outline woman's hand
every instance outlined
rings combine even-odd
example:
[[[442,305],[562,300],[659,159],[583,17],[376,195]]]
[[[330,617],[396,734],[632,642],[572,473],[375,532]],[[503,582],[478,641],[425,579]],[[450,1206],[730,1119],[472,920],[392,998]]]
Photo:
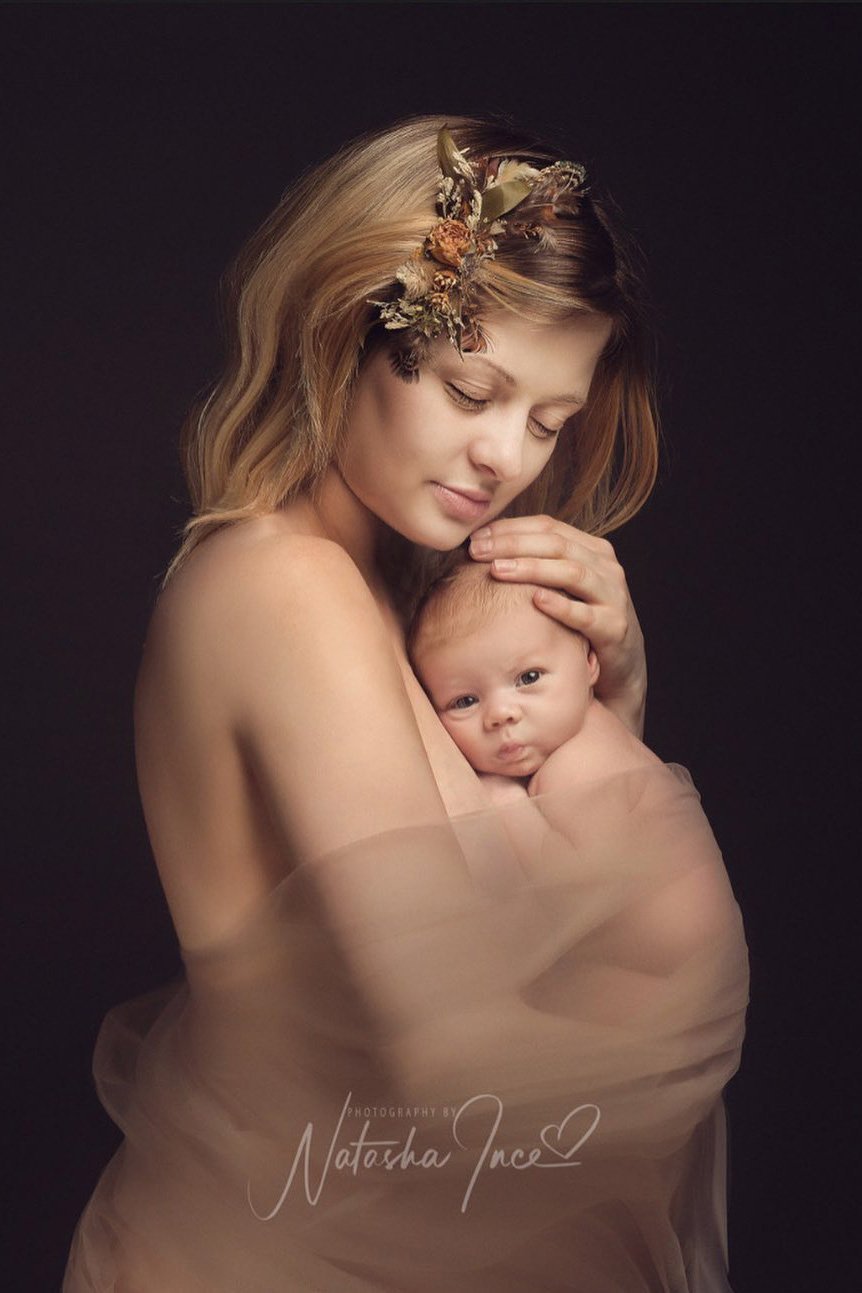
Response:
[[[611,543],[546,515],[525,517],[497,519],[471,535],[470,554],[475,560],[490,561],[493,575],[502,581],[535,583],[544,586],[533,595],[534,604],[552,618],[586,635],[597,655],[601,671],[594,692],[606,707],[613,711],[639,739],[643,734],[647,678],[643,636],[622,569]],[[563,594],[569,593],[580,600],[573,600]]]

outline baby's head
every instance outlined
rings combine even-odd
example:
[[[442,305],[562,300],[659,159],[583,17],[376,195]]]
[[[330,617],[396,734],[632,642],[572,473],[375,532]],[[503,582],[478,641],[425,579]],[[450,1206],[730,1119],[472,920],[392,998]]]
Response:
[[[408,634],[407,645],[411,663],[445,727],[476,771],[519,777],[533,775],[553,750],[581,730],[599,673],[598,660],[587,639],[540,611],[531,600],[537,585],[496,581],[485,564],[470,560],[433,585],[421,603]]]

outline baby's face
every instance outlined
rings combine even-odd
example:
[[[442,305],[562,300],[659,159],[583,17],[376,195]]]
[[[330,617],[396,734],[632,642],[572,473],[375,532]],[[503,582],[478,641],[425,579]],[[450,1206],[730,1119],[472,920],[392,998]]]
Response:
[[[476,771],[519,777],[531,775],[542,765],[549,754],[581,729],[591,697],[591,688],[598,676],[598,663],[585,638],[565,628],[534,607],[525,603],[496,614],[472,633],[425,650],[418,660],[419,672],[445,727]]]

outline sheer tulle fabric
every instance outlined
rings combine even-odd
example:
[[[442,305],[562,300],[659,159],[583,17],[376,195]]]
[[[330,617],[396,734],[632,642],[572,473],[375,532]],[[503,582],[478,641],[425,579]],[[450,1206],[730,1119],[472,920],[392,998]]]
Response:
[[[727,1291],[725,1085],[738,1067],[748,998],[748,961],[742,921],[717,847],[686,769],[669,763],[608,777],[580,787],[367,839],[296,867],[232,934],[209,948],[182,949],[185,976],[107,1013],[92,1064],[99,1098],[126,1138],[101,1177],[75,1231],[63,1293],[468,1293],[638,1293]],[[388,974],[401,974],[416,1003],[408,1030],[370,1008],[378,995],[358,949],[386,945]],[[339,928],[324,899],[346,868],[366,882],[369,904]],[[467,882],[451,895],[435,890],[435,857],[455,839],[460,847]],[[393,885],[434,899],[402,904],[396,925],[376,897]]]

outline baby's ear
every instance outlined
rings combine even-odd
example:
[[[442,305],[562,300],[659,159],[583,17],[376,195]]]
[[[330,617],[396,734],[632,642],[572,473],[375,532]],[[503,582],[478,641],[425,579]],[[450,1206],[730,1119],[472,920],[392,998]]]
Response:
[[[600,671],[600,667],[597,655],[588,639],[584,638],[587,651],[587,660],[589,681],[591,686],[594,686],[599,677]]]

